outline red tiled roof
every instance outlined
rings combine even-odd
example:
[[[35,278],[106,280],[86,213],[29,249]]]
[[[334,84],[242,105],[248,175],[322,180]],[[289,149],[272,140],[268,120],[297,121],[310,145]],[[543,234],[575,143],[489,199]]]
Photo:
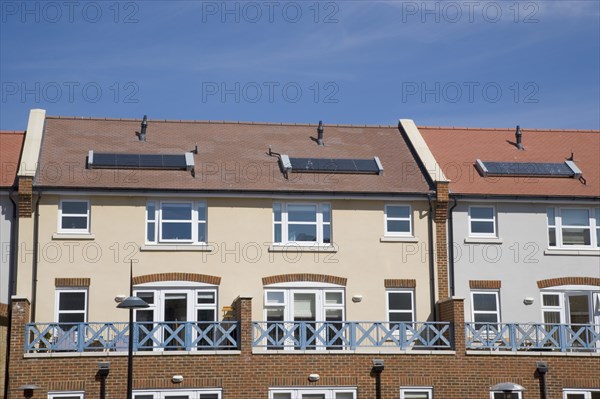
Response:
[[[458,194],[553,196],[600,197],[600,130],[562,130],[522,129],[522,143],[525,151],[518,150],[515,145],[515,129],[496,129],[425,127],[419,127],[420,132],[447,178],[451,181],[449,190]],[[586,184],[573,178],[482,177],[475,167],[476,160],[508,162],[534,162],[563,163],[569,156],[573,153],[575,163],[581,171]]]
[[[15,183],[16,174],[19,167],[19,161],[25,133],[17,131],[0,131],[0,188],[12,187]]]
[[[325,125],[324,138],[325,146],[319,146],[310,138],[317,136],[317,125],[184,121],[148,121],[147,142],[140,142],[136,134],[140,129],[140,120],[94,119],[47,117],[40,158],[40,166],[35,181],[35,185],[48,187],[183,190],[307,192],[388,193],[393,194],[429,192],[429,188],[397,127]],[[86,169],[86,157],[90,149],[99,152],[150,153],[181,153],[193,150],[197,143],[199,150],[195,158],[196,177],[185,171]],[[383,175],[292,173],[287,181],[279,169],[278,158],[267,154],[270,144],[273,151],[295,157],[336,158],[368,158],[379,157],[384,169]]]

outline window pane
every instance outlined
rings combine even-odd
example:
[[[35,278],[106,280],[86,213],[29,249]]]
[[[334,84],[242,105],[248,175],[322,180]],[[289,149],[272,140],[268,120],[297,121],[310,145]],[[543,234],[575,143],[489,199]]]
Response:
[[[352,399],[354,398],[354,394],[351,392],[339,392],[335,394],[335,399]]]
[[[342,312],[343,314],[342,309],[327,309],[326,312],[326,321],[343,321]]]
[[[548,232],[549,238],[549,246],[556,246],[556,229],[554,228],[549,228]]]
[[[214,309],[198,309],[197,314],[197,321],[200,322],[211,322],[215,321],[215,313]]]
[[[152,310],[136,310],[136,321],[141,322],[150,322],[154,321],[154,311]]]
[[[496,314],[483,314],[479,313],[481,314],[475,314],[474,316],[475,320],[474,321],[478,323],[489,323],[494,324],[498,322],[498,319]]]
[[[562,231],[563,245],[590,245],[590,229],[578,228],[563,228]]]
[[[547,211],[547,222],[549,226],[554,226],[555,224],[555,209],[553,208],[548,208]]]
[[[200,304],[214,304],[215,302],[215,292],[209,291],[202,291],[197,293],[197,303]]]
[[[409,233],[410,231],[410,223],[409,221],[389,220],[387,222],[387,228],[388,232],[400,232]]]
[[[326,204],[323,204],[321,208],[322,209],[323,221],[325,223],[330,223],[331,221],[331,214],[330,205]]]
[[[87,217],[77,217],[63,216],[62,218],[62,222],[61,227],[64,229],[86,229],[87,227]]]
[[[331,226],[329,225],[323,225],[323,243],[327,244],[331,243]]]
[[[291,393],[273,393],[273,399],[291,399]]]
[[[418,392],[406,392],[404,396],[405,399],[430,399],[429,393],[426,391],[420,391]]]
[[[575,226],[589,226],[589,211],[585,209],[561,209],[562,225]]]
[[[80,323],[85,322],[85,317],[84,313],[60,313],[58,319],[59,323]]]
[[[64,201],[66,202],[62,202],[61,209],[62,207],[62,213],[65,214],[76,214],[87,215],[87,213],[88,203],[84,201],[70,202],[72,201]]]
[[[284,302],[284,292],[278,291],[274,291],[276,292],[267,292],[266,294],[266,298],[267,304],[283,304]]]
[[[496,294],[488,294],[476,293],[478,294],[473,294],[473,298],[474,302],[473,306],[476,311],[497,311],[496,304]]]
[[[282,243],[282,228],[281,224],[275,224],[274,229],[274,242],[280,243],[281,241]]]
[[[284,321],[283,314],[284,314],[283,309],[284,308],[277,308],[273,309],[267,309],[267,321]]]
[[[81,292],[61,292],[60,295],[59,306],[59,310],[63,311],[68,310],[85,310],[85,293]]]
[[[206,224],[204,223],[199,223],[198,226],[198,239],[197,237],[198,242],[206,242]]]
[[[392,322],[412,322],[412,314],[410,313],[396,313],[394,312],[389,314],[389,320]]]
[[[191,204],[171,204],[167,203],[162,205],[162,220],[191,220],[192,208]]]
[[[288,221],[291,222],[295,221],[306,222],[316,222],[316,211],[317,213],[316,205],[288,205]]]
[[[147,226],[147,241],[151,241],[149,242],[155,241],[155,223],[148,223]]]
[[[494,208],[492,207],[471,207],[470,210],[470,214],[471,218],[476,219],[493,219],[494,217]]]
[[[544,294],[543,297],[543,306],[560,306],[560,299],[558,294]]]
[[[392,292],[388,293],[389,297],[389,306],[390,310],[412,310],[412,297],[411,293],[406,292],[402,293],[398,292]]]
[[[288,227],[288,241],[303,241],[316,242],[316,225],[301,225],[290,224]]]
[[[582,394],[578,393],[574,394],[567,394],[567,399],[585,399],[585,394],[581,393]]]
[[[162,238],[169,240],[191,240],[192,227],[191,223],[162,223]]]
[[[494,227],[493,222],[484,222],[472,221],[471,224],[471,232],[474,233],[488,233],[493,234],[494,232]]]
[[[200,399],[218,399],[219,397],[219,395],[215,393],[216,394],[200,394]]]
[[[340,292],[327,292],[326,295],[326,304],[329,305],[341,305],[342,303],[342,293]]]
[[[389,218],[409,218],[410,216],[410,207],[408,206],[387,206],[386,210],[388,219]]]
[[[203,202],[199,202],[198,207],[198,220],[201,221],[205,221],[206,219],[206,204]]]
[[[155,206],[154,202],[149,202],[146,207],[146,211],[147,215],[146,214],[147,220],[155,220]]]
[[[551,324],[559,324],[560,322],[560,312],[556,311],[544,311],[544,323]]]
[[[136,295],[136,296],[142,299],[147,303],[150,304],[154,304],[154,293],[152,292],[138,292],[134,294]]]
[[[274,204],[273,207],[274,217],[274,221],[281,221],[281,204]]]

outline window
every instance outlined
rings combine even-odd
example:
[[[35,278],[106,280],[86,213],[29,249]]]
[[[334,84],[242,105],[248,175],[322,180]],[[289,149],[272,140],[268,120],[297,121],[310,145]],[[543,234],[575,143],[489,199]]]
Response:
[[[600,389],[591,389],[593,390],[585,389],[565,389],[563,392],[563,399],[600,399]]]
[[[542,312],[543,322],[547,324],[598,324],[600,321],[600,291],[568,290],[561,292],[554,292],[546,291],[541,293],[542,301]]]
[[[473,237],[496,237],[496,225],[495,208],[492,206],[471,206],[469,209],[469,235]]]
[[[48,395],[48,399],[83,399],[84,397],[84,392],[79,391],[73,392],[75,391],[61,392],[57,391],[55,392],[49,392]]]
[[[594,248],[595,247],[600,247],[600,208],[547,208],[548,239],[549,247],[561,247],[565,248],[582,247]]]
[[[59,206],[59,232],[68,233],[89,233],[89,201],[83,200],[61,200]]]
[[[331,207],[328,203],[312,204],[288,203],[274,203],[273,208],[273,227],[274,225],[273,239],[274,243],[281,244],[297,244],[301,245],[318,244],[331,244]]]
[[[56,292],[56,319],[58,323],[77,323],[86,322],[87,318],[87,289],[64,289],[58,289]]]
[[[191,244],[206,243],[207,239],[207,214],[206,203],[202,201],[183,201],[179,202],[171,201],[149,201],[146,206],[146,242],[151,244],[164,243]]]
[[[410,323],[415,320],[414,313],[414,294],[412,290],[389,290],[387,293],[388,321],[392,322],[403,322]]]
[[[492,292],[479,291],[471,293],[473,314],[472,313],[473,320],[476,324],[476,328],[479,329],[488,324],[496,324],[500,321],[498,292]]]
[[[412,213],[410,205],[385,205],[385,235],[392,236],[412,236]]]
[[[269,389],[269,399],[356,399],[356,388],[337,388],[319,387],[317,388],[273,388]]]
[[[433,393],[432,388],[425,388],[419,387],[421,388],[400,388],[400,399],[433,399]]]
[[[133,399],[221,399],[221,389],[173,389],[171,390],[142,390],[133,392]]]

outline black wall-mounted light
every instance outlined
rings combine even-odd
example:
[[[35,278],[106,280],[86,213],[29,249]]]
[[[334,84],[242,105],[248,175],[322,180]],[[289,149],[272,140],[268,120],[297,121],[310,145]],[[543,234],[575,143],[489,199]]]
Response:
[[[23,396],[28,399],[33,397],[33,394],[35,390],[36,390],[40,388],[34,384],[26,384],[17,388],[17,390],[22,390],[23,392]]]

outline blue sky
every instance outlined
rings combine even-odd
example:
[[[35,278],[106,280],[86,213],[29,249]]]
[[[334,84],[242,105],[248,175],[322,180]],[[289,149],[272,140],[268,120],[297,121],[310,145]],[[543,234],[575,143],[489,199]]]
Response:
[[[146,113],[151,119],[221,120],[315,123],[396,124],[399,118],[412,118],[420,125],[545,128],[600,129],[600,2],[596,1],[319,1],[121,1],[0,1],[0,72],[1,90],[0,129],[25,130],[29,108],[45,108],[50,115],[140,118]]]

